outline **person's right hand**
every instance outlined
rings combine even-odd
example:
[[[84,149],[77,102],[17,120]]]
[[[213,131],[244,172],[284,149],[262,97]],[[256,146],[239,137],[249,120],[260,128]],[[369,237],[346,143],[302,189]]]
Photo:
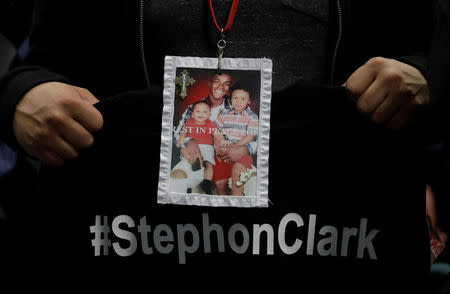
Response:
[[[199,147],[197,143],[193,140],[192,140],[188,142],[187,146],[186,146],[181,149],[181,153],[183,157],[187,160],[190,165],[194,164],[197,159],[198,158],[200,162],[201,166],[203,166],[203,161]]]
[[[63,164],[65,159],[72,159],[78,156],[79,151],[92,145],[94,140],[91,133],[100,130],[103,125],[103,117],[93,104],[99,101],[91,92],[86,89],[58,82],[47,82],[39,85],[28,91],[17,105],[13,120],[13,127],[16,138],[19,143],[26,152],[40,160],[45,164],[58,166]]]

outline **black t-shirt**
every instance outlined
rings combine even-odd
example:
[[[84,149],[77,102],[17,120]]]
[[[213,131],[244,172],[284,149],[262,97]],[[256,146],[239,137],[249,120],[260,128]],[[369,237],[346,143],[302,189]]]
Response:
[[[177,290],[207,292],[219,289],[240,293],[249,289],[262,292],[269,287],[326,293],[333,291],[351,293],[410,290],[424,286],[429,264],[429,250],[424,210],[424,186],[420,156],[417,152],[415,138],[406,133],[396,133],[374,126],[360,116],[351,104],[346,104],[344,88],[317,87],[297,84],[294,88],[275,94],[272,103],[269,190],[270,205],[266,208],[239,208],[157,204],[161,128],[161,101],[149,99],[158,93],[160,89],[129,93],[109,98],[96,105],[105,117],[105,128],[96,135],[96,144],[62,169],[43,168],[40,202],[35,218],[34,251],[30,252],[33,287],[54,290],[81,290],[87,293],[131,291],[149,291],[158,285],[169,291]],[[295,144],[282,144],[293,134],[300,138]],[[302,99],[289,99],[291,92],[302,93]],[[39,272],[43,264],[50,265],[49,271]]]

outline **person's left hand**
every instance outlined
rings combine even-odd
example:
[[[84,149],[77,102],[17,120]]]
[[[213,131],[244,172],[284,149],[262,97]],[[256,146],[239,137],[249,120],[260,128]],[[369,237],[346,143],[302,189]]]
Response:
[[[359,112],[369,117],[374,123],[386,125],[388,128],[397,129],[405,127],[412,120],[415,110],[419,107],[429,103],[429,91],[426,79],[416,68],[396,60],[379,57],[375,57],[359,68],[352,74],[344,84],[350,99],[354,101]]]
[[[219,152],[216,152],[217,157],[222,161],[226,163],[228,163],[233,162],[238,160],[243,156],[249,153],[248,149],[245,145],[241,145],[231,144],[229,146],[225,147],[221,147]]]

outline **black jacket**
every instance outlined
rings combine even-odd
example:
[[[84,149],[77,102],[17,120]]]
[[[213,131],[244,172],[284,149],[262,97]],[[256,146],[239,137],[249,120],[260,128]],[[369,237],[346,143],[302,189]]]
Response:
[[[147,1],[97,1],[93,2],[40,0],[34,2],[33,22],[30,32],[30,52],[24,64],[16,66],[0,83],[0,138],[17,147],[12,131],[12,117],[15,106],[21,97],[35,85],[49,81],[61,81],[87,88],[100,98],[131,90],[146,88],[146,78],[143,71],[141,29],[144,24],[140,17]],[[418,4],[407,1],[340,1],[330,1],[330,9],[327,58],[328,77],[322,83],[342,84],[353,71],[374,56],[398,58],[417,67],[426,75],[427,67],[425,59],[428,49],[431,25],[431,3],[424,1]],[[152,35],[145,35],[145,26],[144,33],[146,52],[154,53],[153,47],[158,47],[158,40],[154,40]],[[10,31],[5,29],[6,35],[13,39],[18,39],[17,34],[24,31]],[[161,72],[158,77],[152,76],[152,83],[157,85],[161,83]],[[211,56],[217,56],[214,47],[207,53]],[[250,23],[251,19],[243,18],[238,21]],[[149,72],[158,66],[151,63]],[[208,17],[210,23],[205,26],[213,27],[212,20]],[[271,46],[270,40],[262,46]],[[196,52],[194,45],[192,55]],[[203,5],[207,7],[206,0]],[[185,32],[193,34],[198,32]]]

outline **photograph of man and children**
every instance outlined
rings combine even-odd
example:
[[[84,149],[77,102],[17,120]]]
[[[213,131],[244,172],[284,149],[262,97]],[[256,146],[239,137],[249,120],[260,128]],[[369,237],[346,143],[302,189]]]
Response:
[[[176,91],[174,102],[173,139],[171,173],[169,188],[170,192],[230,196],[256,196],[258,139],[261,72],[256,70],[222,70],[191,68],[178,68],[174,82]]]

